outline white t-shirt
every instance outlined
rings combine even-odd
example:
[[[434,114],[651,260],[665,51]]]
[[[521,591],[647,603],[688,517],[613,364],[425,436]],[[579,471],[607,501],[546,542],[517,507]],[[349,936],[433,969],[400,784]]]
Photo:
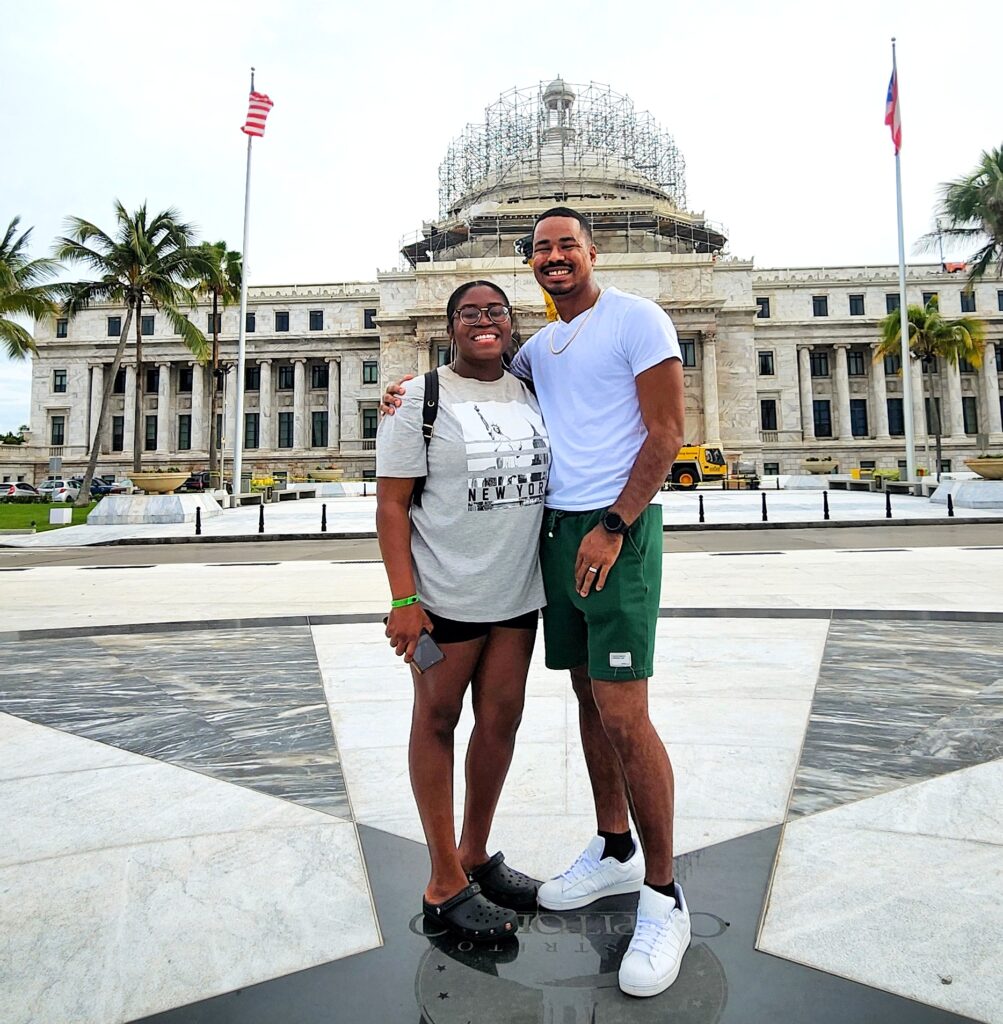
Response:
[[[532,381],[552,443],[552,459],[546,499],[546,507],[570,511],[594,510],[612,505],[623,490],[647,432],[642,420],[635,382],[637,375],[670,358],[682,358],[675,328],[669,316],[651,300],[606,287],[584,326],[565,351],[559,352],[590,313],[588,309],[570,322],[556,321],[545,326],[522,346],[512,363],[512,373]]]
[[[537,550],[550,456],[548,438],[536,399],[521,380],[507,372],[496,382],[461,377],[445,366],[439,372],[439,407],[427,456],[427,478],[420,507],[411,507],[411,547],[417,590],[428,610],[447,618],[468,622],[503,621],[536,610],[545,603]],[[426,475],[426,452],[422,431],[424,377],[418,377],[407,384],[407,397],[394,416],[384,416],[376,436],[377,477],[414,478]]]

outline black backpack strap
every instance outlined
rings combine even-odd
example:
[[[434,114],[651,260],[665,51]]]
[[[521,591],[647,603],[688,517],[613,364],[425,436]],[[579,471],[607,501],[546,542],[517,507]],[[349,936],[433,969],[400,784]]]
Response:
[[[422,412],[422,430],[426,454],[426,475],[415,479],[414,487],[412,493],[412,506],[421,507],[422,501],[422,494],[427,478],[427,469],[428,449],[434,433],[434,424],[438,412],[439,400],[439,379],[437,370],[432,370],[424,373],[424,396]]]

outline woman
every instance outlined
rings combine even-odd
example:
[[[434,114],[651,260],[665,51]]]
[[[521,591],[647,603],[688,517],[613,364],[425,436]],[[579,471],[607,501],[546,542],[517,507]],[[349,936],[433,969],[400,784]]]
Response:
[[[386,632],[392,646],[410,664],[421,632],[428,631],[446,658],[421,674],[412,666],[415,694],[409,753],[410,776],[430,855],[432,873],[422,901],[425,915],[470,941],[491,941],[517,930],[515,910],[535,908],[537,882],[507,866],[500,852],[489,858],[486,845],[497,802],[512,756],[543,593],[536,545],[542,514],[550,449],[538,405],[526,386],[503,368],[512,340],[511,308],[503,290],[488,281],[473,281],[459,287],[447,301],[447,330],[456,357],[450,366],[439,368],[438,410],[427,452],[422,430],[424,378],[416,378],[408,388],[417,397],[381,423],[377,439],[377,532],[393,599]],[[475,723],[466,758],[466,797],[460,842],[456,844],[453,815],[453,737],[467,687],[472,686]],[[426,477],[419,506],[412,503],[416,479]]]

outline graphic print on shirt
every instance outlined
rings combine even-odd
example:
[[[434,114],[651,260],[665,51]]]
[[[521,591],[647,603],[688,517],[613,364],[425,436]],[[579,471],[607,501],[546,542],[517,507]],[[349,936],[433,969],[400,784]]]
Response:
[[[541,415],[523,402],[458,402],[452,410],[458,419],[465,441],[468,475],[468,511],[480,511],[537,504],[544,501],[550,456],[549,443]]]

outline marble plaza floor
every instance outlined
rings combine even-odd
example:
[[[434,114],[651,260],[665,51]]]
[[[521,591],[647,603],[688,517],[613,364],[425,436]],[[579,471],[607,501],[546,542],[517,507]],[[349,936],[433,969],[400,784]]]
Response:
[[[320,561],[228,564],[18,568],[0,572],[4,622],[0,638],[0,1020],[14,1024],[239,1024],[453,1024],[896,1022],[1003,1021],[1003,549],[979,545],[975,526],[970,547],[909,550],[906,532],[895,549],[667,555],[651,713],[672,757],[677,777],[677,871],[693,911],[693,942],[676,985],[655,1000],[630,1000],[616,988],[616,968],[633,926],[633,900],[615,897],[579,913],[523,915],[518,940],[476,952],[424,927],[417,913],[428,862],[406,775],[411,683],[381,634],[387,592],[379,564]],[[572,697],[565,676],[545,670],[539,649],[532,665],[525,717],[493,837],[511,863],[543,877],[566,865],[595,828]],[[466,713],[456,739],[460,764],[472,722]]]

